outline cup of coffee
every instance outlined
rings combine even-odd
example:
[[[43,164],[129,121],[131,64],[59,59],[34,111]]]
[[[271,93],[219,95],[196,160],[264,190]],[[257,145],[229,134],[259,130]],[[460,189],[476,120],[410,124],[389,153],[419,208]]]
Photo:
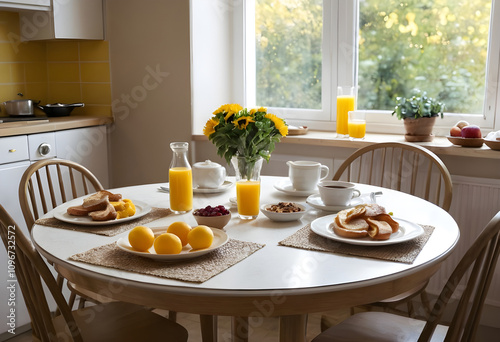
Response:
[[[325,205],[330,206],[348,206],[353,198],[360,196],[360,191],[356,189],[354,183],[339,181],[323,181],[318,184],[319,193],[322,200]]]
[[[219,188],[224,182],[226,177],[226,169],[218,163],[213,162],[209,160],[204,161],[206,162],[199,162],[194,164],[192,168],[193,176],[193,181],[194,185],[200,188],[215,189]]]
[[[287,164],[289,167],[289,177],[292,184],[294,190],[301,191],[309,191],[315,189],[319,181],[323,180],[327,177],[329,173],[329,168],[325,165],[320,164],[322,163],[311,161],[288,161]]]

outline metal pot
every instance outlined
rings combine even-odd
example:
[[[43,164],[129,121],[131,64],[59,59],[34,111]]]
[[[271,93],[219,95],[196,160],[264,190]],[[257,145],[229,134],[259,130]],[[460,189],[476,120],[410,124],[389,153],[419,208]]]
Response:
[[[84,107],[84,103],[63,104],[61,103],[55,103],[53,104],[48,104],[44,106],[38,105],[37,107],[44,111],[49,117],[54,117],[69,116],[72,110],[76,107]]]
[[[29,99],[23,99],[21,100],[12,100],[3,102],[4,107],[7,114],[11,116],[34,116],[34,105],[36,105],[40,102],[35,102]]]

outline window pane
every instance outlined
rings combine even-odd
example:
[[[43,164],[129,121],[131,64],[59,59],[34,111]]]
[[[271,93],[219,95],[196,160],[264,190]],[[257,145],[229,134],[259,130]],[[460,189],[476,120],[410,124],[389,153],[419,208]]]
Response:
[[[322,15],[322,0],[256,0],[256,20],[255,24],[256,38],[256,101],[258,105],[270,107],[321,109],[322,33],[323,20]]]
[[[459,113],[482,114],[485,91],[485,80],[491,1],[487,0],[409,0],[405,1],[385,0],[360,0],[359,61],[359,92],[358,107],[366,109],[379,109],[392,110],[396,96],[409,96],[415,87],[427,92],[429,96],[437,98],[446,104],[446,112]]]

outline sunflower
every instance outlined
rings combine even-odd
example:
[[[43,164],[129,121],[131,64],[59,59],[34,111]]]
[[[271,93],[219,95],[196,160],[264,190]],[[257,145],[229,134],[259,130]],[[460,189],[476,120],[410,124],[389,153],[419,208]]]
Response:
[[[216,117],[215,117],[208,120],[203,130],[204,135],[208,137],[215,132],[215,128],[219,123]]]
[[[282,119],[273,114],[266,114],[265,117],[271,120],[282,136],[286,136],[288,133],[288,128],[287,126]]]
[[[230,120],[233,115],[237,113],[243,109],[239,104],[226,104],[221,106],[212,114],[225,113],[225,117],[224,118],[227,123]]]
[[[267,111],[267,109],[263,107],[259,107],[261,108],[255,109],[255,108],[250,110],[250,115],[254,115],[257,112],[261,112],[266,113]]]
[[[245,130],[249,123],[254,122],[256,121],[250,116],[242,116],[234,121],[233,125],[241,130]]]

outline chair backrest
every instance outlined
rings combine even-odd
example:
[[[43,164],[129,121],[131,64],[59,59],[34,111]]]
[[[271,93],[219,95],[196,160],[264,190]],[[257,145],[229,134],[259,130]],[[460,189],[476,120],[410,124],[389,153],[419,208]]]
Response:
[[[0,206],[0,234],[8,254],[9,260],[14,260],[15,264],[15,273],[25,301],[26,306],[30,314],[33,336],[42,342],[49,341],[57,341],[57,334],[42,283],[46,285],[57,305],[66,322],[68,327],[74,334],[74,341],[83,341],[70,309],[55,279],[40,255],[36,250],[31,241],[23,233],[17,224],[7,212],[1,204]]]
[[[420,197],[448,210],[451,204],[452,196],[452,183],[450,174],[443,162],[433,152],[414,144],[399,142],[389,142],[370,145],[359,149],[345,160],[333,176],[333,180],[342,180],[380,186],[405,192]]]
[[[481,233],[462,258],[447,281],[436,302],[418,341],[429,341],[436,326],[439,322],[446,306],[460,282],[465,275],[466,286],[463,291],[448,330],[445,340],[450,342],[463,341],[473,341],[479,324],[484,302],[494,273],[500,250],[500,212],[498,212],[486,226]]]
[[[26,224],[30,231],[35,221],[41,216],[59,205],[68,201],[103,189],[103,187],[97,178],[85,167],[75,162],[56,158],[41,160],[31,165],[23,174],[19,187],[19,200]]]

